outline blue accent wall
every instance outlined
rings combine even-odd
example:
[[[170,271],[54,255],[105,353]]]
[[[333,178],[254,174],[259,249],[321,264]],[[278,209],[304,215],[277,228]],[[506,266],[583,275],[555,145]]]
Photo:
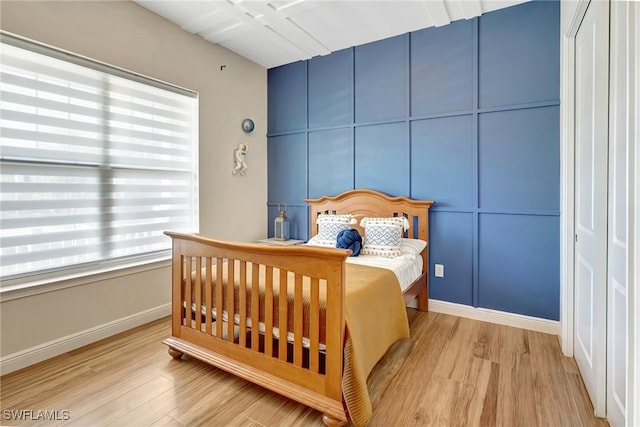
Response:
[[[533,1],[441,27],[418,31],[272,69],[268,73],[268,199],[271,235],[279,201],[288,202],[293,236],[308,239],[308,211],[302,199],[330,194],[335,195],[352,188],[372,188],[389,194],[436,200],[430,218],[430,298],[555,320],[559,319],[559,75],[560,7],[557,1]],[[433,277],[434,263],[445,264],[445,278]]]

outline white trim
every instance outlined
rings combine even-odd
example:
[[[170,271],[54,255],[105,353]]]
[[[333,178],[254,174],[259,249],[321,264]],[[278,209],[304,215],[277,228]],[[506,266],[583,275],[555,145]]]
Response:
[[[574,60],[568,58],[574,58],[574,39],[563,35],[561,43],[563,53],[561,57],[561,101],[560,126],[561,130],[560,155],[561,164],[560,185],[560,312],[560,341],[562,350],[565,356],[573,356],[573,325],[574,271],[573,267],[574,253],[573,237],[574,233],[574,164],[573,160],[574,156],[574,112],[573,103],[567,101],[574,98],[574,88],[567,76],[572,75],[575,70]]]
[[[169,257],[165,256],[158,260],[145,260],[140,262],[123,265],[114,265],[79,274],[70,274],[66,276],[57,278],[51,281],[44,281],[41,283],[31,283],[26,285],[0,290],[0,302],[4,302],[68,288],[124,276],[167,267],[171,267],[171,259],[169,254]]]
[[[438,300],[429,299],[429,310],[438,313],[447,314],[491,323],[520,328],[549,334],[558,335],[560,330],[560,323],[556,321],[501,311],[483,308],[478,308],[470,306]]]
[[[168,303],[128,316],[76,333],[29,348],[0,358],[0,376],[62,354],[133,328],[170,315],[172,304]]]
[[[561,88],[560,119],[561,138],[560,143],[560,278],[560,318],[559,327],[561,348],[564,356],[573,356],[574,326],[574,238],[575,234],[574,219],[575,210],[574,199],[575,184],[574,179],[575,172],[574,163],[575,150],[574,137],[575,95],[574,85],[575,63],[575,37],[589,4],[589,0],[578,0],[577,4],[571,9],[561,7],[561,11],[571,10],[572,14],[567,20],[561,14],[561,23],[568,22],[565,29],[563,25],[561,37],[561,65],[560,84]]]
[[[630,198],[629,203],[632,208],[629,213],[631,217],[629,235],[632,240],[629,244],[630,252],[629,260],[628,295],[629,319],[628,340],[629,369],[628,376],[629,380],[627,401],[627,425],[640,426],[640,340],[638,336],[640,332],[640,264],[638,260],[640,256],[640,85],[637,81],[640,77],[640,32],[637,27],[640,23],[640,4],[634,2],[635,13],[631,13],[632,18],[629,30],[630,51],[635,52],[632,61],[630,81],[632,87],[628,88],[632,94],[632,110],[631,137],[629,143],[631,148],[630,153],[632,169],[629,174],[630,190]]]

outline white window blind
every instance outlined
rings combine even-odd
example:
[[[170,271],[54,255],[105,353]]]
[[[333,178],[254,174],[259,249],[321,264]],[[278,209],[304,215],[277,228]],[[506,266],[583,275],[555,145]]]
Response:
[[[2,34],[0,46],[0,224],[0,274],[3,289],[9,284],[26,283],[36,277],[68,275],[70,270],[90,271],[106,263],[114,265],[168,257],[171,242],[163,231],[198,231],[197,155],[197,97],[194,93],[98,63]]]

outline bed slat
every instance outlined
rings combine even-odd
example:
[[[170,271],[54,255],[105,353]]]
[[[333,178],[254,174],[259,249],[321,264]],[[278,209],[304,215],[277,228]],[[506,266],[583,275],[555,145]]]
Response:
[[[228,259],[226,264],[228,281],[227,279],[226,298],[226,310],[228,314],[227,319],[227,341],[233,341],[234,335],[235,300],[235,263],[231,260]]]
[[[194,289],[195,293],[195,328],[200,331],[202,330],[202,318],[201,314],[202,300],[202,258],[197,256],[196,261],[196,281]]]
[[[185,310],[186,314],[185,319],[185,325],[191,327],[192,311],[192,277],[191,273],[192,269],[192,257],[187,257],[186,262],[186,282],[185,297],[186,305]]]
[[[260,284],[258,278],[260,277],[259,274],[260,265],[256,263],[252,263],[251,284],[251,319],[259,319],[259,286]],[[251,341],[251,348],[255,351],[259,351],[259,329],[254,323],[253,325],[254,320],[252,320]]]
[[[222,319],[223,307],[223,286],[215,286],[216,292],[216,334],[215,334],[218,338],[222,338],[222,329],[223,323]],[[223,283],[223,258],[216,258],[216,283]]]
[[[205,324],[205,331],[207,335],[212,335],[212,308],[213,310],[212,301],[212,291],[213,293],[212,284],[212,259],[209,257],[207,257],[205,263]]]
[[[312,372],[319,372],[319,310],[320,312],[319,303],[319,290],[320,282],[318,278],[311,278],[310,300],[309,333],[310,344],[309,357],[309,367]]]
[[[246,270],[247,266],[245,261],[240,261],[240,271],[238,304],[240,320],[239,322],[239,342],[241,346],[246,347],[246,336],[247,324],[246,320],[247,314],[247,287]]]
[[[294,349],[294,364],[297,366],[302,367],[303,359],[303,349],[302,345],[303,329],[303,306],[302,283],[302,276],[298,274],[295,274],[294,305],[294,326],[293,324],[294,341],[293,345]]]
[[[273,356],[273,305],[274,301],[273,296],[273,266],[266,266],[265,302],[265,353],[269,357]]]
[[[279,311],[278,315],[279,341],[278,353],[279,359],[286,362],[287,360],[287,342],[286,338],[288,314],[287,311],[287,281],[288,271],[284,270],[280,270],[279,293],[279,299],[278,303]]]

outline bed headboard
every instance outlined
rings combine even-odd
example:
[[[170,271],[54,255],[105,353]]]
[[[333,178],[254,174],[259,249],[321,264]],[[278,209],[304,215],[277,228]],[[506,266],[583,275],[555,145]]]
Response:
[[[366,189],[356,189],[347,191],[337,196],[326,196],[316,199],[304,199],[310,205],[310,237],[316,236],[317,232],[316,218],[320,213],[343,214],[353,214],[358,220],[358,224],[352,225],[364,236],[364,232],[359,223],[363,217],[384,217],[405,216],[409,220],[410,228],[404,237],[419,238],[428,242],[429,230],[428,214],[430,206],[435,202],[431,200],[414,200],[403,196],[393,197],[377,191]]]

